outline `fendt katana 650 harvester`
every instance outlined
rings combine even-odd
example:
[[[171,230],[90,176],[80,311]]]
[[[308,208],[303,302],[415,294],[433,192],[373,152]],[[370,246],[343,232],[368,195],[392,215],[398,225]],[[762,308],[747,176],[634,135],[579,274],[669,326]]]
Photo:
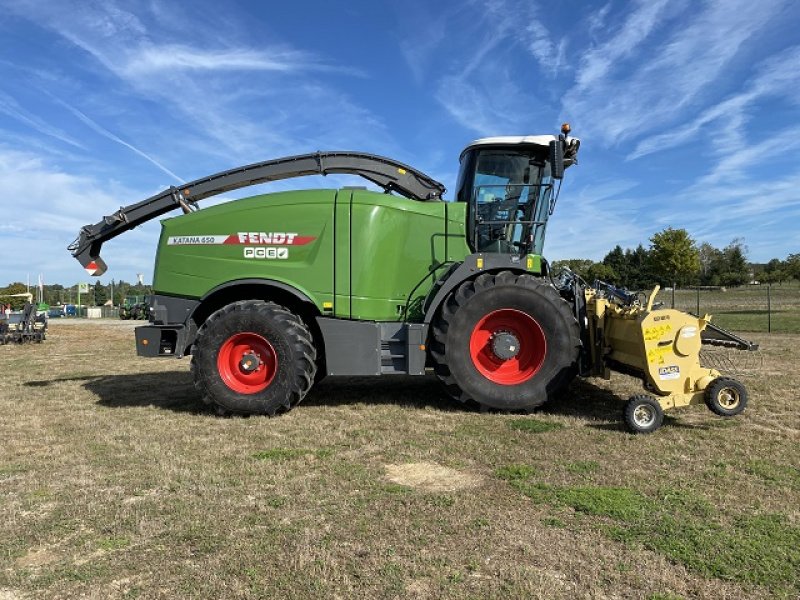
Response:
[[[193,381],[203,398],[223,412],[272,415],[296,406],[323,375],[422,375],[432,368],[451,396],[492,409],[529,411],[545,403],[578,374],[608,376],[610,368],[638,374],[652,395],[635,396],[625,409],[626,421],[633,431],[650,432],[660,425],[665,408],[705,401],[719,414],[738,414],[748,401],[744,386],[698,364],[701,332],[712,331],[708,341],[751,349],[753,345],[708,326],[708,319],[669,310],[659,311],[612,287],[590,288],[569,272],[554,279],[542,254],[546,226],[566,167],[575,164],[580,144],[564,125],[560,136],[495,137],[476,141],[463,150],[454,202],[443,201],[444,186],[416,169],[387,158],[355,152],[320,152],[258,163],[203,178],[129,206],[84,229],[69,249],[90,274],[100,275],[107,269],[99,254],[104,242],[146,221],[180,207],[185,214],[163,221],[150,301],[150,325],[136,328],[137,352],[143,356],[192,356]],[[355,174],[382,188],[384,193],[358,188],[280,192],[238,200],[200,210],[197,201],[249,185],[315,174]]]

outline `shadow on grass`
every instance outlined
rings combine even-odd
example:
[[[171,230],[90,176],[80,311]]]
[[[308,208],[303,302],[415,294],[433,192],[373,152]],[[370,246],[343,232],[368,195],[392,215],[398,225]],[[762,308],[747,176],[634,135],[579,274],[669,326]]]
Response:
[[[607,431],[622,431],[627,432],[623,415],[626,399],[607,389],[596,386],[588,379],[576,378],[571,384],[552,401],[540,408],[536,413],[577,417],[591,420],[587,427]],[[676,416],[666,413],[663,422],[664,427],[695,430],[707,430],[716,427],[715,422],[699,424],[688,423]]]
[[[193,386],[190,373],[183,371],[169,371],[131,374],[65,377],[48,380],[26,382],[24,386],[40,388],[63,382],[83,382],[82,387],[98,397],[97,405],[115,408],[126,407],[154,407],[177,412],[197,414],[214,414],[214,410],[203,403]]]
[[[191,374],[185,371],[168,371],[129,374],[90,376],[78,376],[26,382],[27,387],[43,388],[61,382],[83,382],[81,386],[99,398],[96,404],[117,408],[150,406],[171,411],[198,414],[216,414],[215,409],[204,404],[193,385]],[[478,412],[475,405],[465,405],[446,396],[434,376],[416,377],[381,377],[330,377],[315,385],[303,402],[301,406],[337,406],[357,404],[394,405],[418,409],[431,408],[444,411]]]
[[[447,412],[478,412],[478,407],[474,404],[464,404],[453,399],[446,395],[435,376],[418,376],[350,377],[346,376],[328,377],[314,386],[309,394],[303,402],[304,406],[338,406],[362,403],[372,405],[393,405],[421,409],[430,408]]]
[[[595,386],[589,379],[576,378],[567,388],[558,394],[556,398],[539,409],[540,414],[548,414],[586,418],[599,421],[611,421],[615,423],[604,423],[601,428],[606,428],[610,425],[616,426],[621,417],[624,404],[620,397],[609,390]]]
[[[191,374],[185,370],[128,374],[66,377],[26,382],[24,386],[41,388],[64,382],[83,382],[82,387],[98,397],[97,405],[115,408],[138,407],[152,407],[182,413],[214,415],[217,411],[203,403],[192,382]],[[420,377],[400,376],[366,377],[329,377],[314,386],[300,407],[319,406],[342,406],[358,404],[399,406],[415,409],[432,409],[447,412],[479,412],[479,407],[472,403],[464,404],[448,397],[433,375]],[[563,392],[535,412],[544,415],[561,415],[578,417],[592,421],[588,426],[602,430],[624,431],[622,420],[623,400],[611,391],[594,385],[588,380],[576,378]],[[667,416],[664,424],[682,427],[687,426]]]

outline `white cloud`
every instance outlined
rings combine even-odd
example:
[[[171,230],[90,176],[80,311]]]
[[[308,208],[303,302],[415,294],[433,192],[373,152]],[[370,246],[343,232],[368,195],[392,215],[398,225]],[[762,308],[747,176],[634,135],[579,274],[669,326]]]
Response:
[[[186,152],[179,152],[180,141],[190,138],[194,143],[191,154],[203,152],[214,157],[221,168],[308,149],[309,139],[321,140],[321,147],[330,148],[333,141],[359,148],[389,140],[381,120],[346,95],[320,81],[320,72],[351,76],[364,75],[357,68],[328,62],[325,58],[277,42],[261,41],[256,49],[236,36],[239,25],[228,21],[226,35],[187,14],[183,22],[163,18],[164,7],[156,3],[133,12],[110,0],[103,3],[59,2],[44,9],[35,2],[18,2],[10,7],[16,16],[31,20],[65,38],[91,56],[103,69],[98,76],[118,79],[117,96],[123,103],[158,103],[159,110],[143,114],[143,122],[132,122],[124,117],[124,107],[105,106],[105,100],[112,92],[113,83],[70,102],[71,112],[98,133],[127,147],[174,178],[175,174],[139,140],[136,134],[146,127],[149,147],[160,146],[185,160]],[[115,124],[107,119],[99,127],[100,113],[117,113]],[[192,30],[192,43],[165,41],[184,38],[187,27]],[[160,117],[169,115],[169,125],[154,122],[156,111]],[[241,86],[242,71],[249,73],[247,85]],[[320,132],[330,132],[332,137],[322,138]],[[307,97],[308,89],[316,90]]]
[[[797,102],[797,90],[800,86],[800,46],[794,46],[775,55],[755,66],[754,70],[756,75],[743,87],[743,91],[705,109],[699,116],[672,130],[646,138],[639,143],[630,158],[637,158],[658,151],[664,150],[686,142],[702,133],[706,133],[709,141],[718,149],[718,153],[723,154],[747,143],[742,128],[748,120],[747,110],[770,97],[783,97],[790,101]],[[713,123],[724,128],[721,136],[718,130],[708,130]]]
[[[766,0],[757,4],[747,0],[719,0],[706,4],[700,11],[691,6],[691,16],[684,10],[679,21],[644,20],[654,32],[659,27],[660,38],[628,61],[628,76],[606,67],[603,59],[611,50],[589,62],[593,66],[584,76],[583,83],[566,94],[562,109],[563,113],[570,116],[588,136],[602,139],[607,147],[678,120],[708,92],[714,93],[713,87],[734,59],[751,43],[766,31],[767,25],[779,15],[786,2],[782,0]],[[641,36],[633,33],[626,34],[627,45],[636,42]]]
[[[26,275],[44,274],[45,281],[66,283],[86,279],[85,273],[78,263],[71,257],[66,248],[77,236],[81,226],[99,221],[103,215],[110,214],[129,199],[141,199],[146,195],[127,189],[112,181],[102,181],[89,177],[70,174],[40,155],[8,149],[0,146],[0,187],[3,191],[1,209],[4,224],[0,238],[0,256],[14,259],[0,262],[0,282],[25,281]],[[158,233],[158,223],[152,223],[115,240],[103,249],[103,254],[117,279],[121,277],[131,280],[137,269],[147,266],[147,273],[151,272]]]
[[[360,71],[351,68],[337,67],[323,64],[311,54],[295,50],[277,47],[260,50],[244,48],[226,48],[211,50],[183,45],[169,44],[161,45],[145,44],[137,51],[131,53],[121,70],[126,76],[133,77],[150,76],[165,71],[268,71],[286,73],[320,70],[333,71],[356,75],[362,75]]]
[[[528,74],[519,72],[509,56],[523,54],[534,58],[543,76],[554,77],[560,72],[565,62],[567,42],[565,37],[557,41],[538,17],[537,5],[509,0],[493,0],[486,2],[471,2],[469,6],[473,9],[463,22],[450,27],[459,29],[463,36],[458,42],[468,41],[468,49],[453,62],[447,73],[439,75],[435,88],[435,98],[458,124],[481,135],[497,135],[501,133],[518,133],[530,117],[531,107],[541,103],[534,95],[524,90],[523,82],[528,80]]]
[[[565,61],[567,39],[561,39],[557,44],[545,25],[538,19],[530,17],[522,40],[531,54],[537,61],[542,71],[551,76],[557,75]]]
[[[60,99],[54,98],[57,102],[78,118],[82,122],[92,129],[92,130],[106,138],[129,149],[136,154],[140,156],[180,183],[185,183],[185,180],[174,173],[154,158],[140,149],[125,141],[103,127],[79,110],[73,107]]]
[[[599,261],[617,244],[627,247],[634,247],[651,236],[650,225],[639,218],[637,212],[637,194],[633,191],[639,184],[635,181],[627,179],[599,181],[591,184],[581,184],[582,175],[569,169],[556,210],[550,218],[545,246],[545,254],[550,261],[577,258],[588,258]]]
[[[621,27],[613,36],[604,43],[589,49],[581,58],[581,64],[576,76],[576,82],[579,90],[589,87],[596,82],[603,79],[618,61],[629,56],[642,44],[661,21],[670,0],[640,0],[628,15]],[[590,23],[590,32],[597,31],[601,26],[609,7],[607,4],[595,17],[596,20]]]
[[[510,132],[518,131],[522,99],[519,92],[511,81],[507,79],[486,86],[471,83],[459,77],[446,77],[441,80],[436,93],[436,98],[455,120],[464,127],[480,135],[497,135],[501,132]]]
[[[85,146],[64,132],[63,130],[48,123],[19,105],[15,99],[9,95],[0,91],[0,113],[7,115],[38,132],[77,148],[85,149]]]

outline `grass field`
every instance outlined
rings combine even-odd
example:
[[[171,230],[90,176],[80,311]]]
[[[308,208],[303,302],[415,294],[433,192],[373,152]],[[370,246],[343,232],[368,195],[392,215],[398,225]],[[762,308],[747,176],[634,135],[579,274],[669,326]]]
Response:
[[[800,333],[800,285],[796,282],[771,286],[769,304],[767,286],[746,286],[724,290],[700,290],[700,312],[713,315],[713,324],[736,331],[767,332],[770,324],[772,332]],[[697,291],[688,289],[678,289],[675,293],[675,308],[693,313],[697,312]],[[666,290],[659,293],[657,299],[667,306],[672,306],[672,291]]]
[[[797,408],[799,334],[752,335],[761,344],[764,369],[746,378],[752,405],[736,419],[724,420],[698,406],[671,413],[663,428],[651,436],[635,437],[623,431],[620,421],[623,399],[641,389],[636,380],[616,374],[611,382],[578,379],[561,398],[534,415],[480,414],[445,399],[433,378],[327,379],[296,410],[277,418],[217,418],[200,403],[191,385],[187,361],[140,359],[134,356],[132,323],[107,322],[53,322],[48,340],[39,346],[0,346],[0,600],[27,598],[590,598],[797,598],[800,593],[800,424]]]

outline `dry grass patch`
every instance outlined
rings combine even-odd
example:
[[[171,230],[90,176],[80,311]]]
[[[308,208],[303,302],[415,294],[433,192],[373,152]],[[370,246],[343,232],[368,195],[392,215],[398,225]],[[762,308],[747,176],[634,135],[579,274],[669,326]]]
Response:
[[[188,361],[140,359],[134,355],[132,323],[53,323],[46,342],[37,346],[0,346],[0,479],[0,593],[15,599],[168,597],[419,598],[751,598],[796,597],[800,590],[787,574],[796,567],[793,545],[800,521],[797,477],[800,431],[796,391],[800,385],[795,352],[800,335],[760,336],[768,376],[746,377],[752,403],[741,417],[727,422],[699,406],[672,412],[661,430],[647,438],[628,435],[620,424],[624,399],[640,390],[640,382],[615,374],[611,382],[576,380],[562,397],[532,416],[479,413],[445,398],[434,378],[328,378],[315,388],[303,404],[279,418],[218,418],[200,402],[191,384]],[[722,567],[708,559],[723,556]]]
[[[400,485],[431,492],[448,492],[460,490],[477,486],[480,482],[480,478],[470,473],[456,470],[438,464],[427,462],[392,465],[386,465],[386,476],[390,482]]]

